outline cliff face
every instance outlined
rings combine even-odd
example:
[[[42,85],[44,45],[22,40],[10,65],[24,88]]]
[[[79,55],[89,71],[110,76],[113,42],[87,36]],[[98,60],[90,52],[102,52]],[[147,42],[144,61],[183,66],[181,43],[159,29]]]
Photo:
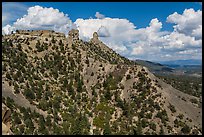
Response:
[[[179,92],[153,75],[148,69],[137,64],[119,55],[100,41],[96,32],[93,34],[93,38],[87,43],[79,39],[79,30],[71,30],[66,38],[55,32],[48,32],[40,31],[41,35],[37,36],[33,33],[25,34],[25,32],[21,32],[3,37],[2,48],[2,71],[3,82],[2,86],[4,103],[12,109],[11,124],[11,129],[14,134],[201,134],[202,123],[201,122],[202,115],[201,108],[188,101],[194,97]]]

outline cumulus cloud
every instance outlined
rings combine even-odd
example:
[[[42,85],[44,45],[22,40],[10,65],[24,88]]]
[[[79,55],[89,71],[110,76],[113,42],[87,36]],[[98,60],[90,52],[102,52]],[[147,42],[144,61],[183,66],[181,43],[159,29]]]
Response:
[[[99,37],[109,37],[110,35],[110,34],[107,28],[103,26],[101,26],[97,32]]]
[[[174,31],[176,31],[180,33],[184,33],[185,35],[192,36],[197,38],[201,38],[202,36],[202,12],[201,10],[195,11],[191,8],[192,9],[185,9],[183,13],[184,14],[179,14],[176,12],[172,14],[167,17],[167,22],[177,24],[172,27],[174,27]]]
[[[111,48],[117,52],[131,59],[135,59],[137,58],[150,60],[183,59],[182,53],[185,53],[185,50],[192,51],[201,51],[202,39],[201,40],[202,34],[202,24],[201,20],[193,21],[198,18],[197,16],[202,19],[200,15],[200,11],[195,12],[191,9],[186,9],[183,13],[183,15],[180,15],[177,13],[172,14],[167,17],[167,22],[174,23],[174,31],[172,32],[165,31],[161,31],[162,27],[162,23],[156,18],[152,19],[149,24],[146,28],[139,28],[137,29],[135,25],[126,19],[110,18],[107,17],[102,19],[78,19],[74,22],[79,30],[81,39],[88,40],[92,37],[93,32],[97,31],[101,34],[106,34],[106,32],[109,32],[109,37],[100,37],[100,41],[101,40]],[[184,17],[188,24],[183,23],[183,21],[179,20],[180,16],[184,16]],[[200,54],[196,54],[198,56],[194,55],[195,58],[201,58]],[[185,54],[185,57],[190,56],[189,54]],[[189,16],[189,13],[196,14]],[[191,29],[191,33],[187,32]]]
[[[139,55],[144,54],[144,48],[141,46],[138,45],[134,47],[132,53],[130,54],[135,55]]]
[[[102,19],[106,17],[104,15],[99,13],[100,12],[96,12],[95,17],[98,19]]]
[[[133,35],[132,36],[134,29],[136,28],[133,23],[129,22],[129,20],[125,19],[113,18],[109,18],[107,17],[103,19],[78,19],[73,23],[76,24],[78,31],[79,29],[79,34],[80,38],[87,41],[91,39],[93,35],[93,33],[98,31],[104,35],[108,36],[110,37],[100,37],[101,40],[111,48],[112,48],[117,51],[122,52],[122,50],[127,50],[126,46],[125,48],[125,43],[132,39],[133,39]]]
[[[15,32],[15,28],[9,25],[6,25],[6,26],[2,28],[2,34],[5,35],[12,33],[10,32]]]
[[[7,34],[17,29],[50,29],[67,34],[70,29],[74,28],[79,30],[79,38],[88,41],[93,37],[93,33],[97,32],[101,41],[114,50],[118,53],[130,59],[141,59],[153,61],[171,60],[180,59],[201,59],[202,55],[202,10],[195,11],[192,9],[187,9],[181,14],[176,12],[168,16],[166,22],[174,24],[172,32],[162,30],[163,23],[156,18],[152,19],[147,27],[142,28],[138,28],[131,22],[127,19],[113,18],[106,17],[98,12],[95,13],[96,19],[91,18],[85,19],[80,18],[73,22],[69,19],[68,15],[61,12],[57,9],[49,8],[39,6],[35,6],[29,8],[24,16],[18,19],[11,25],[7,25],[2,28],[2,33]],[[6,20],[6,17],[1,16],[3,20]]]
[[[54,30],[60,32],[66,33],[67,34],[72,25],[72,21],[69,19],[68,15],[61,12],[57,9],[49,8],[38,6],[36,6],[28,8],[27,12],[28,13],[21,18],[16,20],[18,21],[14,22],[12,27],[16,29],[26,29],[24,30],[33,29],[43,29]],[[3,29],[4,31],[4,28]]]
[[[169,32],[161,31],[162,25],[163,24],[157,20],[159,19],[152,19],[149,25],[149,27],[138,29],[136,29],[137,37],[139,38],[138,42],[135,42],[134,45],[133,49],[130,55],[130,58],[137,57],[142,58],[140,59],[145,58],[149,60],[166,60],[183,59],[190,58],[201,59],[202,57],[202,14],[201,10],[195,11],[192,9],[188,9],[184,10],[184,11],[182,15],[181,15],[175,12],[167,17],[167,22],[176,24],[172,27],[174,27],[174,31],[173,32]],[[144,54],[148,53],[148,55]]]
[[[192,30],[192,35],[196,37],[194,38],[202,39],[202,25],[198,25],[198,27],[196,29]]]
[[[109,18],[105,17],[107,18],[101,19],[78,19],[74,22],[79,30],[80,34],[80,38],[84,40],[90,40],[92,37],[93,32],[98,32],[103,34],[109,32],[109,37],[100,37],[100,38],[104,43],[117,52],[125,56],[130,58],[133,56],[138,57],[148,52],[148,55],[151,52],[158,52],[159,49],[158,44],[162,43],[164,40],[160,37],[169,33],[165,32],[159,32],[162,27],[162,23],[156,18],[151,20],[148,27],[139,29],[136,29],[136,26],[128,20],[127,19]]]

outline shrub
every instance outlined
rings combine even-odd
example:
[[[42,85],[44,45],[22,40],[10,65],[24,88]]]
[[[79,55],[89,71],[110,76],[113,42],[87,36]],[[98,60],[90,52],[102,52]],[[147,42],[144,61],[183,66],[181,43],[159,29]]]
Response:
[[[10,80],[11,80],[11,77],[9,73],[7,71],[6,76],[6,78]]]
[[[147,120],[143,119],[141,120],[141,124],[143,128],[147,127],[148,123],[147,124]]]
[[[129,74],[126,76],[126,80],[132,79],[131,78],[131,76]]]
[[[146,117],[146,118],[151,119],[152,117],[152,113],[151,112],[147,114]]]
[[[179,114],[178,117],[181,119],[183,119],[184,115],[183,114]]]
[[[191,102],[197,104],[198,103],[197,99],[190,99]]]
[[[137,83],[135,81],[133,84],[133,89],[137,89]]]
[[[111,94],[109,90],[108,89],[105,93],[105,98],[108,100],[112,99],[111,98]]]
[[[24,96],[25,94],[26,98],[33,99],[35,99],[35,94],[32,92],[34,91],[32,91],[28,89],[24,91]]]
[[[182,100],[186,101],[187,100],[183,97],[182,96]]]
[[[174,121],[174,127],[178,127],[179,126],[179,122],[176,118]]]
[[[189,126],[185,124],[185,125],[181,130],[184,134],[188,134],[190,131],[191,130]]]
[[[51,41],[53,43],[55,43],[55,40],[53,35]]]
[[[143,68],[142,67],[141,71],[145,72],[145,69]]]
[[[89,64],[89,59],[86,59],[85,62],[88,66]]]
[[[21,124],[21,120],[17,114],[16,116],[15,114],[14,119],[15,124]]]
[[[172,113],[175,113],[176,111],[175,107],[171,104],[169,104],[168,108],[170,109]]]
[[[156,131],[156,124],[152,122],[150,124],[150,128],[155,131]]]
[[[106,135],[110,135],[111,133],[111,131],[110,126],[108,122],[106,122],[104,129],[104,130],[103,134]]]

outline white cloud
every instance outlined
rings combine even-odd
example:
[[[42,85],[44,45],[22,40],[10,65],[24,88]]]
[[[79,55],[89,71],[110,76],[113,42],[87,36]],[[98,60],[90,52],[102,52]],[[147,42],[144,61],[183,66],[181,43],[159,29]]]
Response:
[[[137,45],[137,46],[133,48],[133,50],[131,54],[134,55],[139,55],[144,54],[144,48],[141,46]]]
[[[186,20],[193,23],[184,24],[180,22],[183,21],[177,21],[177,14],[174,13],[167,18],[168,22],[175,23],[174,28],[175,28],[173,32],[161,31],[162,27],[162,23],[156,18],[151,20],[149,24],[146,28],[142,28],[136,29],[136,26],[127,19],[109,18],[108,17],[101,19],[78,19],[74,22],[79,30],[81,39],[88,40],[92,37],[93,32],[97,32],[102,26],[104,33],[109,31],[110,37],[100,37],[100,41],[101,40],[111,48],[122,55],[132,59],[134,58],[138,58],[150,60],[156,60],[169,59],[167,58],[174,59],[183,59],[183,58],[178,51],[184,51],[191,48],[193,52],[196,49],[201,49],[202,41],[200,38],[202,37],[202,25],[199,26],[200,22],[198,21],[193,22],[186,14],[190,11],[191,13],[198,14],[190,9],[184,11]],[[184,32],[188,32],[184,29],[188,29],[195,28],[197,29],[193,29],[191,35],[188,35]],[[176,27],[175,26],[181,26],[180,24],[184,25],[178,30],[179,27]],[[199,53],[197,57],[196,55],[193,57],[199,58]],[[191,18],[195,20],[195,17]]]
[[[95,17],[98,19],[102,19],[106,17],[104,15],[99,13],[100,12],[96,12]]]
[[[97,32],[99,29],[99,32],[106,33],[106,36],[107,36],[107,32],[109,37],[105,37],[100,37],[101,40],[111,48],[113,48],[113,50],[115,50],[119,52],[122,52],[122,50],[127,50],[127,48],[125,48],[125,43],[133,39],[132,35],[130,35],[131,33],[134,34],[133,32],[136,27],[135,27],[133,23],[129,22],[129,20],[125,19],[111,18],[107,18],[107,17],[103,19],[78,19],[74,22],[79,30],[79,35],[81,39],[85,40],[89,40],[92,38],[93,32]],[[102,28],[100,27],[103,26]]]
[[[162,27],[162,23],[160,22],[159,21],[156,17],[155,19],[152,19],[149,25],[150,25],[151,30],[156,32],[160,30]]]
[[[101,37],[109,37],[110,35],[110,34],[106,27],[102,26],[101,26],[97,32],[98,36]]]
[[[13,26],[16,30],[19,29],[26,29],[24,30],[31,29],[44,29],[53,30],[67,34],[72,25],[72,21],[69,19],[68,15],[61,12],[60,13],[58,9],[48,8],[39,6],[36,6],[28,8],[27,12],[28,13],[21,18],[16,20],[18,21],[14,22],[12,28]]]
[[[97,19],[90,18],[88,19],[83,19],[79,18],[73,24],[67,15],[61,12],[57,9],[49,8],[39,6],[35,6],[29,8],[26,15],[18,19],[11,25],[7,25],[2,29],[2,33],[6,34],[16,29],[50,29],[67,34],[71,28],[77,28],[79,31],[79,37],[85,41],[89,41],[92,37],[94,32],[98,32],[100,40],[108,46],[120,54],[131,59],[139,59],[137,58],[153,61],[171,60],[178,59],[201,59],[202,51],[202,10],[195,11],[192,9],[186,9],[183,14],[179,14],[175,12],[167,17],[167,23],[175,23],[173,32],[162,31],[162,23],[156,18],[152,19],[147,27],[143,28],[138,28],[131,22],[127,19],[112,18],[106,17],[98,12],[96,14]],[[6,20],[6,17],[1,16],[3,20]]]
[[[198,27],[196,29],[192,30],[192,35],[196,37],[194,38],[202,39],[202,25],[198,25]]]
[[[178,13],[175,13],[169,16],[167,19],[168,22],[175,23],[174,30],[173,32],[167,32],[161,31],[162,25],[163,24],[156,19],[152,19],[149,25],[149,27],[138,29],[136,29],[136,31],[138,40],[139,41],[134,43],[134,47],[130,55],[130,58],[134,58],[131,56],[142,58],[140,59],[157,60],[167,60],[172,59],[170,60],[179,59],[186,59],[190,58],[201,59],[202,57],[202,16],[201,11],[198,10],[197,12],[191,9],[186,9],[183,13],[183,15],[179,15]]]
[[[5,35],[9,34],[13,31],[14,33],[15,29],[15,28],[9,25],[6,25],[6,26],[2,28],[2,34]]]
[[[174,27],[174,31],[185,34],[185,35],[192,36],[197,38],[201,38],[202,37],[202,33],[199,32],[202,32],[202,11],[198,10],[199,11],[194,11],[194,9],[190,8],[192,9],[185,9],[183,13],[184,14],[179,14],[176,12],[172,14],[167,17],[167,22],[177,24],[172,27]]]

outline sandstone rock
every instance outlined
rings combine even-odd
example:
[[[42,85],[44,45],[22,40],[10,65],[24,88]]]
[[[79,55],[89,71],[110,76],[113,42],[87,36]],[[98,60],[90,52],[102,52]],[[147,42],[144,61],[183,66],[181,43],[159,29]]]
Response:
[[[93,38],[94,40],[98,40],[98,36],[97,32],[94,32],[93,34]]]
[[[2,134],[5,135],[10,135],[13,133],[10,131],[10,127],[11,115],[11,111],[6,105],[2,103]]]
[[[94,32],[93,34],[93,38],[89,41],[92,42],[95,44],[101,43],[100,42],[99,38],[98,40],[98,36],[97,32]]]
[[[98,37],[99,37],[97,32],[94,32],[93,34],[93,38],[91,38],[90,42],[94,44],[94,45],[99,47],[100,48],[107,51],[111,51],[110,50]]]
[[[11,114],[11,110],[4,104],[2,102],[2,122],[6,123],[11,119],[9,119]]]
[[[7,135],[9,131],[9,129],[2,121],[2,135]]]
[[[75,42],[78,40],[79,40],[79,30],[73,29],[69,31],[68,36],[68,46],[70,46]]]

